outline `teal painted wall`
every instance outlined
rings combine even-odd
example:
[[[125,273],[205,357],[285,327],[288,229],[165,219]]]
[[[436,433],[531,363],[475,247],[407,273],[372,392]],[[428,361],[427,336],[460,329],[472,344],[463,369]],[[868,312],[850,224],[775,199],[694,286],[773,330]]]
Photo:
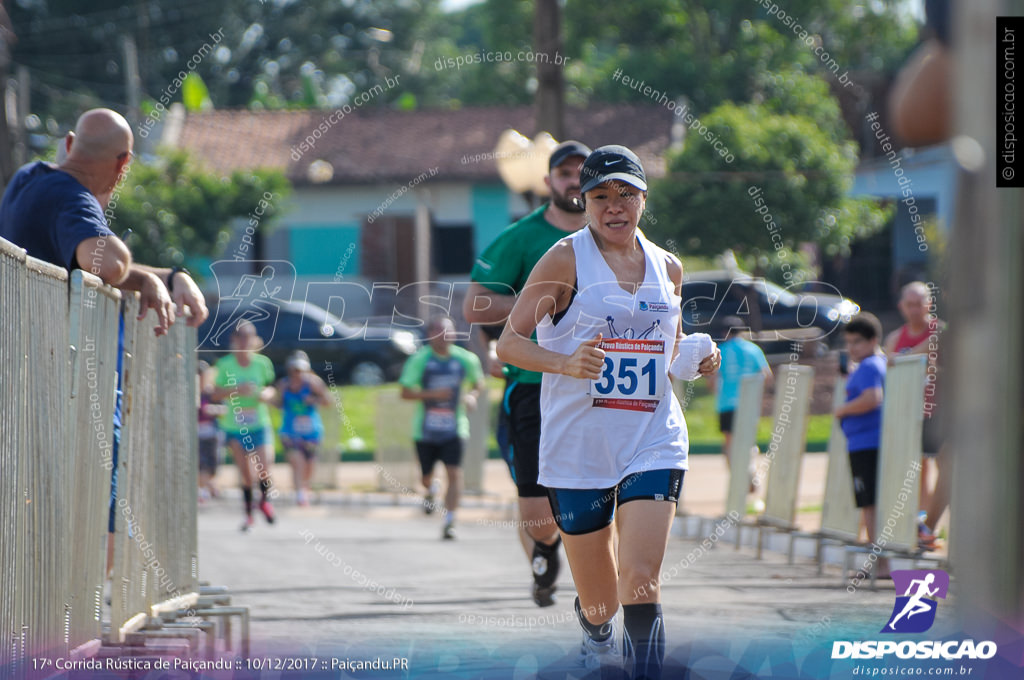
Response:
[[[472,218],[474,226],[474,242],[475,256],[479,257],[482,252],[510,222],[507,189],[502,185],[474,185],[472,189]]]
[[[360,225],[352,223],[345,223],[334,225],[289,225],[289,253],[299,276],[328,276],[333,277],[339,274],[345,277],[359,275],[360,251]]]

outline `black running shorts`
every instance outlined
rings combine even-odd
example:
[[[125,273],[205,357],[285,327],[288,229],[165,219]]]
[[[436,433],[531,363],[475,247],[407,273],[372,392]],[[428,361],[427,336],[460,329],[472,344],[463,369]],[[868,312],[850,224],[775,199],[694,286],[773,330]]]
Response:
[[[513,382],[506,390],[504,405],[509,416],[509,442],[517,489],[519,497],[548,497],[547,488],[537,483],[539,472],[539,449],[541,426],[540,399],[541,384]]]
[[[613,520],[616,507],[635,500],[651,500],[678,503],[685,471],[677,469],[658,469],[633,473],[625,477],[615,487],[598,489],[571,489],[551,488],[549,496],[556,523],[564,533],[572,535],[586,534],[601,530],[610,525]]]
[[[461,466],[463,451],[463,440],[457,436],[451,439],[439,442],[431,442],[420,440],[415,441],[422,472],[424,476],[431,474],[436,462],[440,461],[447,466]]]
[[[853,480],[855,501],[858,508],[868,507],[875,505],[876,499],[878,459],[878,449],[869,449],[849,452],[849,457]]]

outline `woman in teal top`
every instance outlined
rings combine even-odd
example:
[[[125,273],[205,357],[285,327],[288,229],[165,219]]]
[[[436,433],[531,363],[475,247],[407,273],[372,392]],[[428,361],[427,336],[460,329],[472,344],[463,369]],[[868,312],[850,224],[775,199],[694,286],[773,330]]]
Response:
[[[279,436],[293,471],[294,487],[296,491],[296,503],[301,506],[308,505],[314,462],[324,434],[323,423],[316,406],[326,407],[332,404],[326,385],[311,369],[309,358],[305,352],[298,350],[289,357],[286,363],[287,376],[278,382],[276,404],[282,411],[282,423]]]
[[[258,478],[261,491],[261,500],[258,506],[269,524],[276,518],[269,499],[277,496],[270,478],[270,465],[273,459],[273,436],[268,406],[275,398],[273,364],[268,358],[256,352],[263,344],[251,322],[243,320],[238,323],[230,339],[231,353],[218,360],[215,365],[217,373],[213,398],[224,403],[227,408],[219,423],[240,472],[246,518],[241,530],[246,531],[254,525],[252,483]]]

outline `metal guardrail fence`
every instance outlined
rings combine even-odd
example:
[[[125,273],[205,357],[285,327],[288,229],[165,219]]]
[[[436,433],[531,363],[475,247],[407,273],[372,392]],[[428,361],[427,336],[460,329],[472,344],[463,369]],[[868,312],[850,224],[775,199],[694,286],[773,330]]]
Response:
[[[196,521],[196,402],[195,331],[178,322],[162,339],[154,336],[149,318],[137,322],[138,300],[132,296],[125,303],[123,427],[121,436],[122,452],[118,466],[118,496],[115,512],[115,538],[111,601],[111,641],[121,643],[127,634],[143,628],[149,618],[164,611],[190,608],[199,598]],[[179,393],[181,398],[166,398]]]
[[[73,488],[68,470],[68,444],[71,424],[65,414],[69,379],[67,272],[60,268],[28,258],[24,264],[25,276],[23,324],[27,327],[24,379],[20,389],[2,391],[8,394],[16,392],[26,401],[25,420],[18,473],[23,532],[20,537],[19,568],[21,579],[22,615],[21,630],[23,650],[31,656],[54,656],[68,648],[69,642],[65,619],[70,607],[68,581],[71,554],[67,548],[72,517],[70,504]]]
[[[115,401],[120,293],[81,271],[72,271],[68,315],[71,371],[69,414],[72,430],[67,451],[71,454],[68,472],[73,485],[72,493],[74,521],[70,544],[75,563],[70,575],[69,647],[85,651],[100,640],[111,475],[114,444],[113,424]]]
[[[122,641],[125,621],[141,622],[165,609],[187,608],[198,599],[196,534],[195,331],[178,322],[165,338],[154,337],[152,316],[137,324],[138,296],[128,295],[125,301],[125,359],[123,427],[119,457],[120,478],[115,543],[118,550],[111,610],[106,613],[103,592],[111,482],[120,293],[83,271],[71,272],[26,256],[23,250],[0,238],[0,483],[0,630],[0,676],[20,678],[32,671],[28,659],[87,656],[101,643],[104,615],[111,616],[111,643]]]
[[[19,586],[25,581],[25,501],[20,492],[23,488],[23,443],[26,439],[26,422],[27,402],[25,398],[13,398],[17,386],[25,383],[24,349],[27,336],[25,323],[26,309],[25,286],[28,280],[24,252],[0,240],[0,326],[3,330],[0,334],[0,464],[5,472],[0,478],[0,516],[8,519],[0,523],[0,648],[0,669],[14,669],[16,660],[24,654],[24,593]]]
[[[794,538],[812,538],[818,541],[817,558],[820,574],[823,561],[823,544],[826,539],[845,545],[847,568],[853,553],[867,551],[859,542],[860,512],[854,503],[852,478],[845,439],[838,420],[833,422],[828,451],[828,468],[819,530],[808,533],[799,531],[795,523],[800,467],[806,439],[807,415],[813,382],[813,369],[792,364],[778,373],[773,434],[780,433],[779,444],[772,457],[767,488],[767,509],[757,520],[761,528],[758,538],[758,556],[761,556],[764,528],[774,528],[790,534],[789,557],[793,562]],[[916,545],[918,494],[921,452],[921,434],[926,361],[922,355],[896,357],[886,373],[879,463],[876,535],[886,538],[878,544],[888,554],[920,561],[942,562],[941,558],[922,554]],[[748,474],[745,466],[734,461],[730,473],[730,508],[738,504],[746,489]],[[833,410],[845,401],[845,379],[840,379],[833,390]],[[737,548],[741,537],[737,532]]]

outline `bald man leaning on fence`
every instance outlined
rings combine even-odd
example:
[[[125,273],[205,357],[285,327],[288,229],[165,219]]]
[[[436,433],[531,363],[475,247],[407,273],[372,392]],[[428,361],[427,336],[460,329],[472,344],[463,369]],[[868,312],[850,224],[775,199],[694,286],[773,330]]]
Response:
[[[57,165],[41,162],[33,162],[19,169],[6,188],[0,207],[0,236],[25,249],[28,255],[67,268],[89,271],[110,285],[140,293],[139,320],[152,308],[157,316],[156,335],[163,335],[174,321],[176,305],[179,315],[191,310],[189,325],[198,326],[208,315],[203,295],[187,272],[179,268],[169,269],[155,268],[133,263],[128,247],[109,229],[104,212],[112,194],[125,174],[132,157],[133,135],[130,126],[120,114],[108,109],[92,109],[78,119],[75,130],[65,138],[64,149],[66,153]],[[107,566],[109,572],[112,565],[121,416],[121,385],[124,324],[121,318],[118,338],[117,379],[113,428],[112,467]]]
[[[130,126],[120,114],[108,109],[92,109],[78,119],[75,130],[64,139],[66,157],[57,165],[39,161],[23,166],[10,181],[0,203],[0,236],[27,250],[30,256],[71,269],[82,269],[121,289],[140,292],[140,315],[152,308],[157,312],[156,334],[162,335],[174,320],[176,305],[179,315],[187,308],[193,312],[188,324],[198,326],[208,314],[203,296],[187,272],[180,269],[156,268],[134,263],[127,247],[110,229],[104,216],[104,209],[132,159],[133,136]]]

